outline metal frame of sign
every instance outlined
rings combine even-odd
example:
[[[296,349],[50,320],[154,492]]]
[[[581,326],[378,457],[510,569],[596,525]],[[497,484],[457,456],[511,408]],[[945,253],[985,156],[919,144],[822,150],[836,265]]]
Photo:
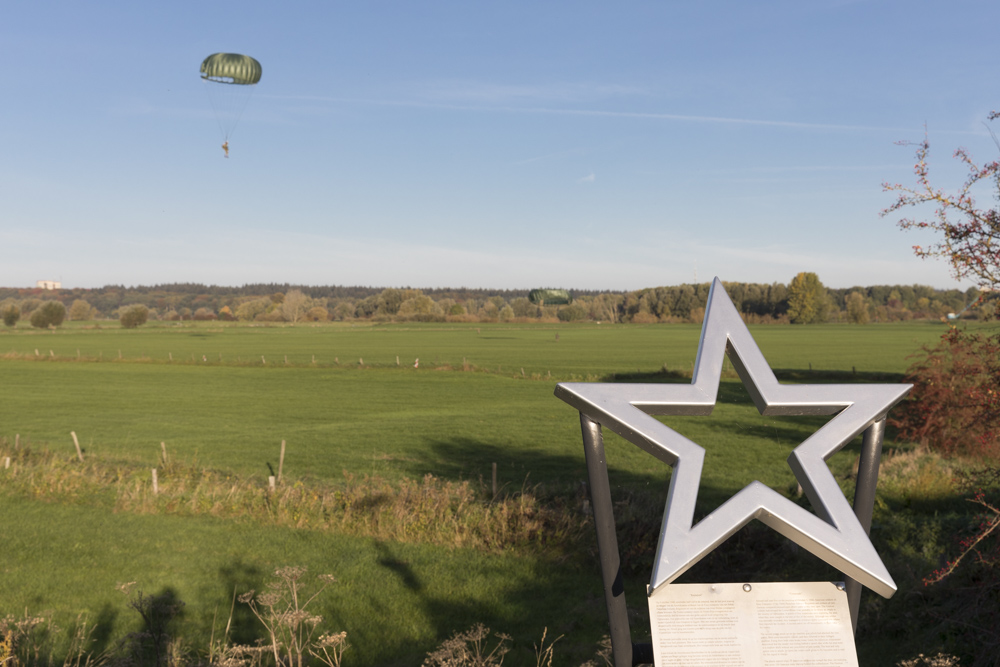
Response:
[[[578,410],[580,415],[615,667],[652,663],[652,644],[633,644],[631,640],[602,432],[602,424],[673,468],[649,591],[670,583],[750,521],[757,519],[844,573],[853,628],[855,632],[862,584],[887,598],[897,589],[869,538],[887,411],[907,394],[911,385],[861,384],[780,384],[718,278],[713,280],[691,384],[657,384],[560,383],[554,394]],[[656,415],[710,415],[716,403],[723,362],[727,355],[761,415],[830,415],[832,419],[793,450],[787,461],[814,509],[812,513],[757,481],[751,483],[699,522],[692,522],[704,458],[704,449],[652,417]],[[861,434],[862,446],[853,507],[846,500],[825,461]]]
[[[610,630],[613,660],[616,667],[630,667],[653,663],[653,649],[651,643],[632,643],[628,618],[615,524],[604,444],[600,425],[581,412],[580,416],[593,512]],[[864,431],[856,489],[853,507],[859,521],[866,532],[870,531],[886,419],[880,419]],[[845,574],[845,580],[853,627],[856,631],[862,584]]]

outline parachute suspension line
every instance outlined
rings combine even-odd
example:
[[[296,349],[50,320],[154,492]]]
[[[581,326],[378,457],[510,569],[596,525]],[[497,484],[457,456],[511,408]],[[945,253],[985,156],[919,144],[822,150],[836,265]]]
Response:
[[[250,86],[242,86],[239,88],[248,88],[250,91],[243,95],[236,96],[236,104],[233,110],[235,116],[232,127],[226,136],[227,142],[229,137],[234,131],[248,105],[251,98],[256,87],[254,84]]]
[[[200,70],[216,118],[228,157],[228,143],[248,104],[254,88],[261,76],[261,67],[259,62],[249,56],[231,53],[216,53],[209,56],[202,62]]]
[[[206,82],[206,90],[223,139],[228,140],[232,135],[252,97],[255,86],[240,86]]]
[[[227,143],[228,141],[228,133],[225,124],[223,120],[226,114],[220,98],[222,96],[213,89],[214,84],[208,81],[203,79],[203,84],[215,117],[220,134]]]

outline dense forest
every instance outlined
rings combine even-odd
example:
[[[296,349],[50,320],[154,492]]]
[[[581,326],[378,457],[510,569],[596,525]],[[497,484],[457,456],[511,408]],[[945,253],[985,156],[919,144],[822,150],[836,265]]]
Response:
[[[656,287],[626,292],[571,290],[571,303],[552,306],[530,300],[528,290],[499,290],[464,288],[384,288],[357,286],[314,286],[283,284],[251,284],[235,287],[181,283],[132,287],[116,285],[87,289],[0,288],[0,309],[6,320],[31,319],[32,314],[51,300],[62,303],[70,320],[119,319],[126,310],[146,309],[149,320],[228,320],[284,322],[340,320],[409,321],[598,321],[644,323],[701,322],[710,285],[706,283]],[[788,284],[724,283],[733,302],[750,323],[866,322],[979,316],[982,308],[977,290],[942,290],[920,285],[885,285],[832,289],[824,287],[814,273],[800,273]]]

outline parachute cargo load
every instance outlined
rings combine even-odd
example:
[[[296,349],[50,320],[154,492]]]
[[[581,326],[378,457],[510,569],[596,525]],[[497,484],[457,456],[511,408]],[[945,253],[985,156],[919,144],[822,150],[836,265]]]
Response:
[[[540,305],[563,305],[570,304],[572,300],[570,293],[566,290],[560,289],[533,289],[529,294],[529,299],[533,304]]]
[[[260,81],[262,72],[261,64],[255,59],[246,55],[231,53],[216,53],[205,58],[200,67],[201,77],[206,84],[210,101],[216,116],[223,138],[227,143],[248,103],[256,84]]]

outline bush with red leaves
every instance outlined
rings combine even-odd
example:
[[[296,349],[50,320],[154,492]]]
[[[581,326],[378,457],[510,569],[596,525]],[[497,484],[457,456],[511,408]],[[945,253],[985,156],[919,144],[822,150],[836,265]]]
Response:
[[[945,455],[959,455],[982,459],[1000,456],[1000,334],[986,335],[952,327],[934,347],[924,347],[924,356],[909,368],[906,381],[915,384],[908,399],[895,410],[892,422],[899,430],[899,438],[923,444]]]

